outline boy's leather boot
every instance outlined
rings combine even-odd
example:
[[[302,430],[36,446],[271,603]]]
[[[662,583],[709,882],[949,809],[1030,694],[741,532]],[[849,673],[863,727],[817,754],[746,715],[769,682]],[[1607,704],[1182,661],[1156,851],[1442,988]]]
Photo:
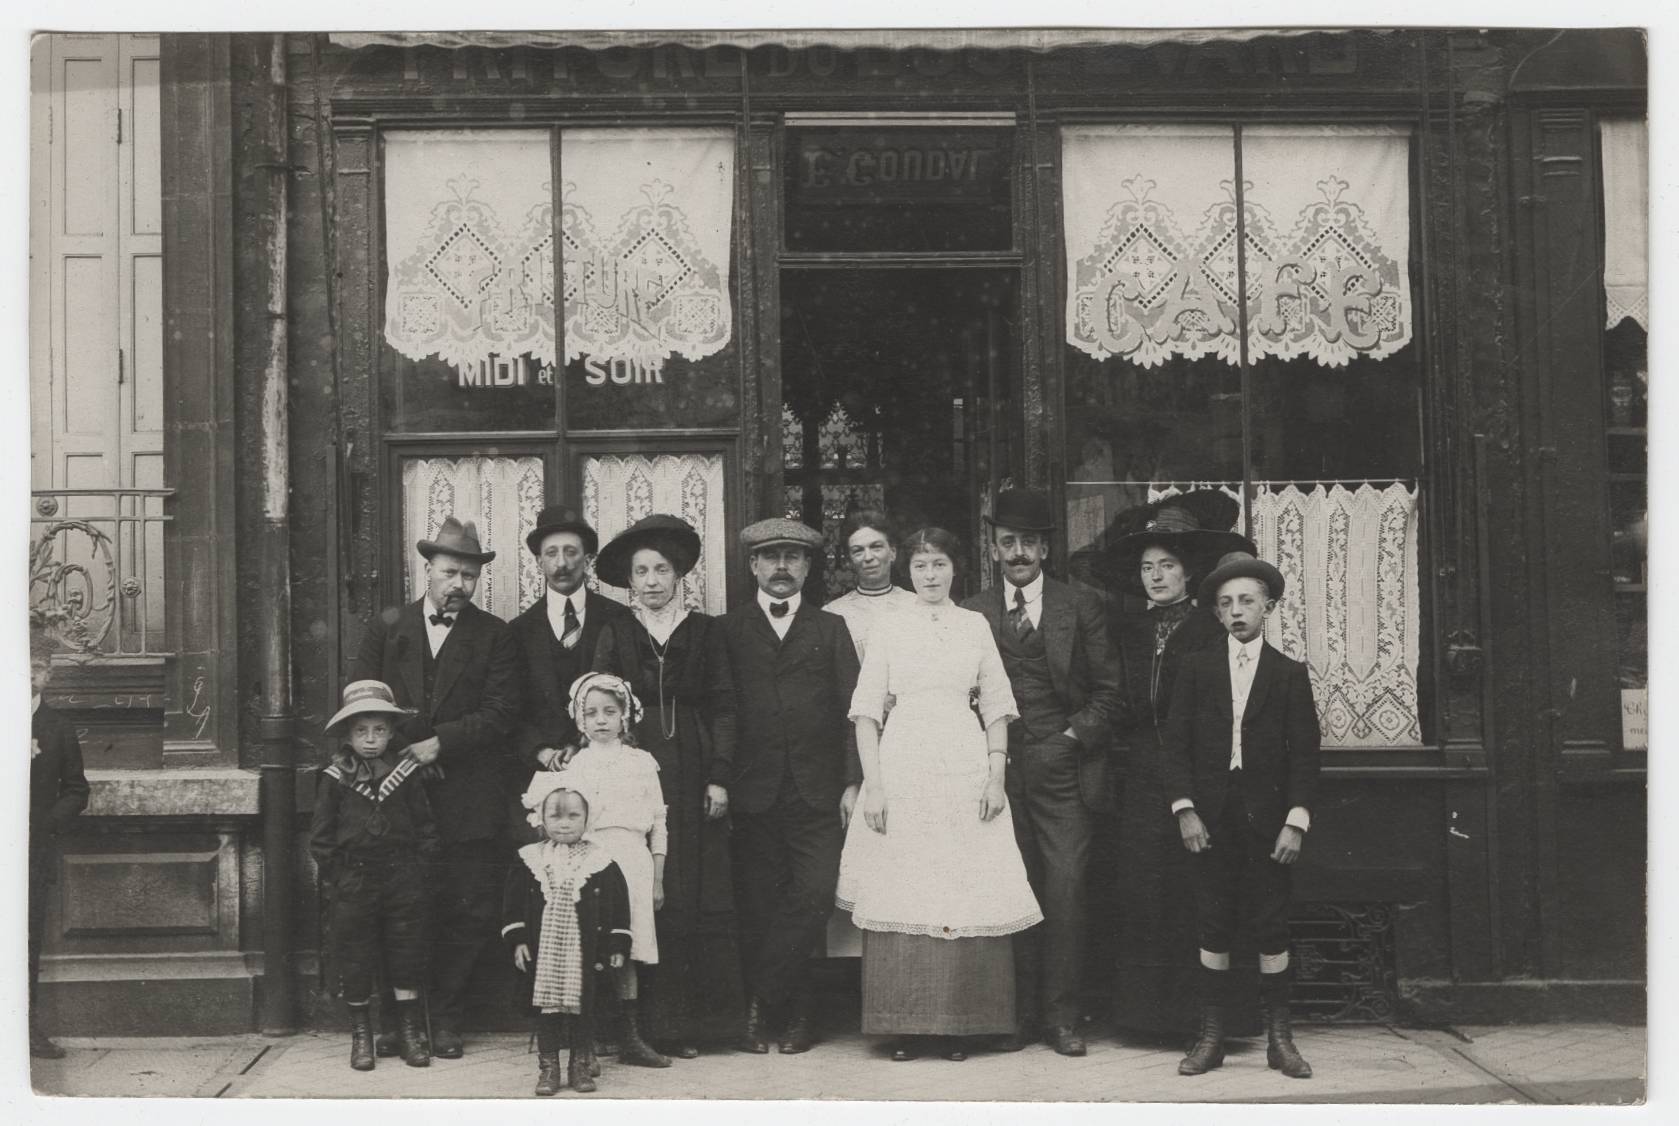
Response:
[[[1186,1076],[1199,1075],[1221,1066],[1224,1060],[1223,1042],[1226,1013],[1226,996],[1228,971],[1213,970],[1203,966],[1200,971],[1200,1023],[1196,1042],[1178,1067],[1179,1074]]]
[[[1261,975],[1261,995],[1263,1000],[1267,1033],[1267,1062],[1269,1067],[1291,1078],[1311,1078],[1313,1073],[1310,1065],[1303,1058],[1293,1042],[1289,1004],[1290,987],[1289,970],[1278,973]]]
[[[350,1066],[357,1071],[372,1071],[376,1065],[373,1037],[368,1006],[365,1002],[359,1005],[353,1004],[349,1006],[351,1025],[351,1041]]]

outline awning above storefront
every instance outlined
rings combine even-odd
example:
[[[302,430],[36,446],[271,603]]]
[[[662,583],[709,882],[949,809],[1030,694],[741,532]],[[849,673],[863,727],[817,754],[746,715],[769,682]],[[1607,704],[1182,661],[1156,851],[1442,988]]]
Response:
[[[935,28],[927,29],[649,30],[645,29],[538,31],[337,32],[330,35],[331,43],[350,48],[373,46],[464,48],[471,47],[499,49],[520,46],[548,48],[579,47],[590,49],[666,46],[706,49],[720,47],[751,49],[760,47],[913,50],[1037,50],[1111,46],[1146,47],[1162,43],[1194,44],[1245,41],[1261,37],[1298,36],[1329,28]]]

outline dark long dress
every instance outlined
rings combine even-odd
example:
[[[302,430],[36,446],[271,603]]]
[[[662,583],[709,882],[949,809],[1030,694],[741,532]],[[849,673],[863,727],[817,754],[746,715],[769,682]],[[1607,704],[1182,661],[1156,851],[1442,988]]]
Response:
[[[744,1003],[727,819],[712,821],[704,818],[704,795],[711,763],[719,748],[731,755],[735,736],[734,691],[728,664],[707,658],[726,649],[709,643],[715,619],[692,612],[659,647],[638,620],[610,623],[601,631],[593,667],[628,679],[646,712],[634,734],[637,742],[657,760],[667,811],[668,843],[664,874],[665,903],[655,918],[660,961],[648,976],[645,1005],[649,1036],[669,1044],[725,1041],[736,1033]]]
[[[1132,729],[1119,736],[1126,746],[1118,757],[1122,770],[1116,897],[1120,906],[1113,1018],[1119,1028],[1158,1033],[1187,1032],[1196,1015],[1194,984],[1198,957],[1190,862],[1161,780],[1158,733],[1166,718],[1174,681],[1186,654],[1222,641],[1226,633],[1210,608],[1167,608],[1128,613],[1115,630],[1122,662],[1122,687],[1134,718]],[[1163,649],[1157,649],[1161,629],[1171,628]]]

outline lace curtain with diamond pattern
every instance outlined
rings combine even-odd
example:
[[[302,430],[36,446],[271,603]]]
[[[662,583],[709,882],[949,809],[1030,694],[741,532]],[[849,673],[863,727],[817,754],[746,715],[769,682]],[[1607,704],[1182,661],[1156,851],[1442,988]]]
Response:
[[[652,455],[607,455],[586,457],[583,466],[583,516],[598,532],[603,545],[628,526],[653,513],[673,514],[688,522],[701,536],[700,560],[682,581],[681,597],[689,609],[715,615],[727,610],[725,483],[722,455],[697,454]],[[590,587],[620,602],[630,602],[629,591],[603,584],[591,576]]]
[[[421,539],[432,539],[447,517],[475,522],[483,549],[496,551],[497,558],[483,567],[474,600],[478,606],[508,621],[542,594],[543,580],[539,567],[524,542],[545,500],[544,462],[538,457],[466,457],[462,458],[410,458],[402,462],[403,538],[406,547],[405,600],[419,599],[425,591],[424,560],[413,546]]]

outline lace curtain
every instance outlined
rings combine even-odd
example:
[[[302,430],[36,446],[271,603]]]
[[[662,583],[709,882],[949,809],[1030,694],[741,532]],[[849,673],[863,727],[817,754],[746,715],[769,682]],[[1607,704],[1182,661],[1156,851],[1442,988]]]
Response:
[[[1384,487],[1321,485],[1310,488],[1260,486],[1252,504],[1253,538],[1261,555],[1285,575],[1286,592],[1266,625],[1266,639],[1284,654],[1308,663],[1325,747],[1416,747],[1422,744],[1418,696],[1420,591],[1417,569],[1418,491],[1411,485],[1396,483]],[[1150,501],[1197,486],[1172,486],[1150,487]],[[1240,501],[1240,488],[1224,484],[1216,486]]]
[[[1647,230],[1648,194],[1648,142],[1646,122],[1642,119],[1612,118],[1600,120],[1600,128],[1605,230],[1604,281],[1608,328],[1629,317],[1648,331]]]
[[[421,539],[432,539],[447,516],[475,522],[483,548],[497,552],[497,558],[483,567],[474,601],[481,608],[509,621],[541,594],[543,581],[540,569],[524,542],[544,502],[545,478],[542,458],[467,457],[463,458],[409,458],[402,463],[403,537],[408,550],[404,592],[407,600],[419,599],[425,591],[424,561],[414,546]]]
[[[701,554],[695,566],[682,581],[681,597],[689,609],[716,615],[727,610],[726,531],[725,517],[726,495],[723,462],[721,455],[683,454],[675,455],[609,455],[586,457],[583,467],[583,517],[598,531],[603,545],[629,525],[655,512],[680,516],[700,534]],[[631,599],[628,591],[601,583],[592,577],[589,585],[606,596],[627,604]]]
[[[1101,361],[1116,355],[1147,368],[1177,357],[1215,356],[1233,365],[1239,360],[1238,272],[1234,132],[1230,127],[1194,125],[1110,125],[1063,128],[1063,219],[1067,267],[1067,343]],[[1409,131],[1399,127],[1343,126],[1246,126],[1242,135],[1248,345],[1250,358],[1308,356],[1324,366],[1343,366],[1358,354],[1384,358],[1409,343],[1412,319],[1409,273]]]

